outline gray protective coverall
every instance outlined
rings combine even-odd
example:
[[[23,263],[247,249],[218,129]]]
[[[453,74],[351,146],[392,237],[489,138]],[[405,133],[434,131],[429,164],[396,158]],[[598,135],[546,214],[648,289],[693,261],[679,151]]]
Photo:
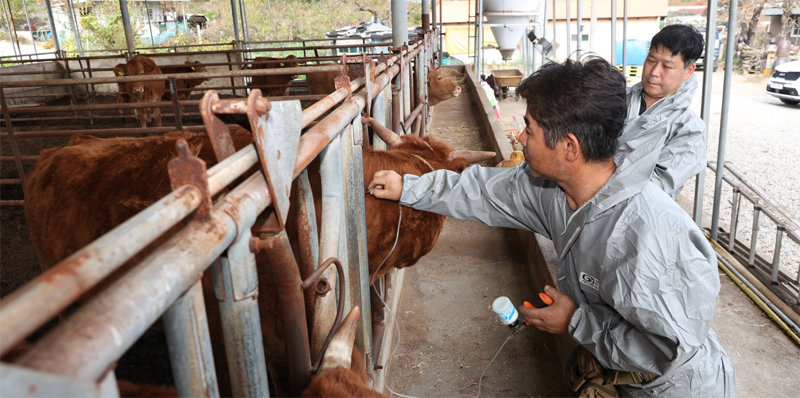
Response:
[[[635,396],[686,397],[729,397],[735,395],[734,371],[711,326],[720,285],[714,252],[700,230],[684,210],[648,179],[663,142],[653,137],[665,134],[666,122],[663,118],[643,116],[628,126],[645,132],[626,144],[626,156],[616,156],[617,170],[593,198],[574,212],[568,207],[564,192],[552,182],[532,176],[526,163],[514,168],[489,168],[473,166],[459,174],[442,169],[422,176],[405,175],[400,204],[465,220],[480,221],[489,225],[531,230],[552,239],[559,256],[557,287],[579,305],[569,324],[569,334],[606,368],[629,371],[643,371],[662,375],[649,383],[621,386],[627,394]]]
[[[675,94],[660,99],[644,112],[641,116],[657,116],[667,120],[667,128],[665,136],[665,143],[655,166],[651,179],[673,198],[677,197],[683,184],[690,178],[703,170],[706,166],[707,134],[705,125],[701,118],[689,108],[698,84],[696,76],[692,75],[687,81],[683,82]],[[627,99],[628,109],[626,125],[637,119],[643,91],[641,81],[627,89]],[[640,136],[646,132],[640,129],[626,128],[624,134],[619,139],[620,144],[627,142],[632,138]],[[633,148],[620,145],[620,151],[624,154]]]

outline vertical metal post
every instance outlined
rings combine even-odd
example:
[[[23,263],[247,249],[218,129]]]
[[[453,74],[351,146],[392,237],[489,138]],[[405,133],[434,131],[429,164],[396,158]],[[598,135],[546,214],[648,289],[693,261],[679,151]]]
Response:
[[[56,57],[61,57],[61,49],[60,44],[57,33],[56,26],[53,15],[52,10],[51,0],[45,0],[46,9],[47,9],[48,18],[54,45],[56,52]]]
[[[482,73],[483,65],[483,58],[482,56],[483,52],[482,48],[483,40],[483,19],[482,0],[476,0],[476,8],[477,15],[476,22],[477,26],[476,31],[476,45],[475,52],[476,50],[475,63],[474,69],[475,67],[476,76],[480,77]]]
[[[20,61],[22,59],[21,55],[22,55],[21,49],[19,47],[19,41],[14,39],[16,38],[16,31],[13,23],[11,17],[10,2],[8,7],[6,7],[6,2],[0,2],[0,7],[2,7],[2,10],[7,23],[6,27],[10,38],[15,40],[16,46],[11,45],[15,56],[19,56]]]
[[[422,0],[421,11],[421,21],[422,25],[423,33],[427,33],[430,29],[430,0]]]
[[[733,188],[733,200],[731,212],[731,217],[730,236],[728,248],[729,252],[733,253],[735,249],[735,239],[738,226],[738,216],[740,208],[741,202],[741,191],[737,188]]]
[[[439,45],[438,47],[440,52],[444,52],[443,43],[443,16],[442,7],[443,0],[440,0],[439,5]],[[438,58],[438,67],[442,66],[443,57],[441,56],[439,57]]]
[[[163,315],[163,319],[175,383],[180,396],[209,397],[219,397],[218,387],[203,296],[201,282],[197,282],[175,301]]]
[[[31,26],[29,15],[27,9],[25,0],[22,0],[23,9],[26,17],[26,22],[28,26],[29,32],[31,36],[33,49],[34,49],[34,53],[37,57],[38,60],[38,52],[36,46],[36,42],[34,38],[34,30],[32,24]]]
[[[717,157],[717,171],[715,177],[715,184],[712,217],[711,228],[711,238],[717,241],[719,220],[719,208],[720,208],[723,167],[725,163],[725,155],[727,132],[728,113],[730,98],[730,92],[733,62],[733,57],[735,49],[735,39],[737,23],[736,17],[738,5],[738,0],[731,0],[729,12],[728,27],[735,27],[728,34],[728,40],[726,40],[725,65],[725,73],[723,85],[723,95],[721,107],[722,111],[720,125],[719,139]],[[708,70],[708,64],[706,63],[706,70]]]
[[[708,63],[704,60],[705,68],[703,74],[703,83],[701,113],[701,117],[705,124],[707,141],[711,113],[710,104],[711,104],[712,74],[709,72]],[[707,7],[706,41],[705,46],[705,55],[714,54],[714,43],[716,35],[717,0],[709,0]],[[705,183],[705,167],[696,177],[694,202],[693,211],[693,218],[698,226],[702,226],[703,208],[703,202]]]
[[[344,188],[345,220],[349,262],[348,267],[350,302],[351,306],[359,306],[362,310],[362,320],[359,324],[356,336],[356,344],[363,348],[363,352],[367,353],[366,364],[366,369],[372,369],[372,341],[371,322],[365,321],[372,315],[369,288],[369,267],[367,253],[365,202],[362,158],[362,128],[360,116],[356,116],[352,123],[345,128],[341,135],[342,137]]]
[[[627,80],[628,75],[626,70],[627,68],[627,47],[628,15],[628,0],[623,0],[623,27],[622,50],[622,72]]]
[[[617,63],[616,54],[616,42],[617,20],[617,0],[610,0],[611,4],[611,52],[610,61],[612,65],[616,67]]]
[[[437,0],[431,0],[431,19],[432,29],[434,30],[438,30],[437,24],[438,18],[437,20],[438,15],[437,8]],[[433,46],[434,48],[434,52],[436,49],[436,43],[437,41],[435,36],[432,41]],[[441,32],[438,33],[441,34]]]
[[[776,242],[775,244],[772,265],[771,281],[770,279],[771,285],[778,285],[778,276],[780,261],[780,254],[782,242],[782,238],[785,231],[785,227],[778,224],[777,229]]]
[[[760,206],[754,205],[753,213],[753,217],[751,239],[749,255],[748,262],[748,268],[755,268],[755,259],[757,243],[759,227],[759,218],[761,210],[762,210]],[[717,168],[717,174],[719,174],[719,168]]]
[[[582,48],[582,0],[577,0],[577,9],[576,16],[577,30],[576,28],[577,34],[577,38],[576,51],[578,56],[582,55],[581,54]]]
[[[231,0],[231,14],[233,25],[235,49],[240,39],[239,32],[239,17],[237,7],[237,0]]]
[[[80,56],[84,56],[79,29],[76,16],[74,10],[74,5],[72,4],[73,0],[66,0],[69,15],[72,26],[73,32],[75,39],[76,46],[78,50]]]
[[[121,16],[123,24],[124,33],[125,33],[128,56],[129,60],[134,54],[135,50],[134,37],[131,29],[130,20],[127,4],[127,0],[119,0]]]
[[[153,33],[151,20],[150,15],[149,8],[147,4],[147,1],[143,1],[143,6],[147,22],[150,36],[151,43],[151,47],[155,47]],[[155,52],[155,49],[152,51]]]
[[[571,4],[570,5],[570,0],[565,0],[566,18],[566,39],[567,53],[566,58],[569,58],[571,55],[571,30],[570,26],[571,22],[570,8]]]
[[[392,37],[394,46],[400,46],[407,42],[408,42],[408,28],[407,19],[408,17],[407,4],[405,0],[392,0],[391,3]]]
[[[213,264],[210,269],[216,297],[219,305],[225,349],[233,396],[268,397],[269,393],[265,358],[257,299],[259,292],[255,258],[249,247],[251,235],[249,228],[243,228],[240,235],[228,249],[226,257],[220,257],[218,262]]]
[[[554,52],[553,57],[556,58],[555,50],[557,34],[557,19],[556,4],[556,0],[552,0],[553,30],[553,35],[552,40]]]
[[[21,157],[12,125],[10,114],[4,93],[4,88],[0,85],[0,104],[2,107],[3,116],[8,136],[8,141],[11,148],[14,159],[15,165],[17,169],[21,185],[24,185],[26,177],[24,169],[21,161]]]
[[[182,130],[182,114],[180,105],[178,99],[178,93],[174,77],[168,78],[170,91],[172,99],[173,113],[176,125],[177,130]]]
[[[239,6],[240,24],[242,31],[242,40],[244,40],[246,48],[250,48],[248,44],[250,40],[249,35],[249,25],[247,21],[247,17],[246,4],[243,0],[239,0],[240,2]]]

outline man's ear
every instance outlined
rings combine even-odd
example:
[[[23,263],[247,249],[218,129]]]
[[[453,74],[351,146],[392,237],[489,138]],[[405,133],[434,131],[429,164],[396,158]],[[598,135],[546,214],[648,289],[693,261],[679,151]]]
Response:
[[[561,145],[564,145],[564,157],[566,161],[572,162],[576,161],[581,158],[582,154],[582,150],[580,146],[579,142],[576,136],[572,133],[568,133],[561,141]]]
[[[686,68],[685,74],[683,78],[683,82],[684,81],[688,80],[696,69],[696,63],[692,63],[688,68]]]

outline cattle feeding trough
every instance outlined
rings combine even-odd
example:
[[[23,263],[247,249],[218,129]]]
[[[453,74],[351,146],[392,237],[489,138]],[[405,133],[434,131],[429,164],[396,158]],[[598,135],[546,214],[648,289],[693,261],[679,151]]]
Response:
[[[93,392],[96,384],[113,389],[113,363],[162,313],[169,342],[177,387],[182,394],[216,394],[216,375],[210,353],[208,326],[203,317],[205,304],[199,276],[210,266],[218,296],[224,328],[230,374],[238,376],[232,386],[234,395],[265,395],[264,351],[259,353],[258,311],[253,299],[258,293],[252,249],[262,249],[273,264],[282,264],[281,300],[293,315],[283,320],[288,331],[303,330],[306,318],[295,315],[303,310],[301,286],[311,286],[313,277],[301,283],[287,235],[282,231],[286,222],[288,190],[295,177],[304,187],[305,169],[320,152],[325,201],[322,207],[319,242],[312,232],[301,245],[311,252],[303,261],[321,264],[319,273],[331,264],[342,263],[338,278],[326,275],[326,279],[347,281],[337,308],[358,306],[370,315],[369,282],[366,273],[366,241],[361,151],[364,130],[359,115],[370,103],[373,118],[388,120],[384,104],[391,77],[402,73],[402,57],[416,57],[423,48],[408,49],[375,68],[380,75],[373,79],[371,73],[349,84],[347,80],[333,93],[302,112],[298,101],[269,102],[254,92],[247,101],[218,99],[209,91],[200,107],[217,156],[223,160],[206,172],[187,149],[179,149],[181,160],[171,170],[173,192],[57,265],[1,302],[0,317],[5,325],[15,325],[14,330],[3,328],[2,349],[4,353],[112,273],[167,231],[173,230],[117,279],[102,290],[82,299],[81,306],[12,364],[2,364],[17,386],[50,385],[44,375],[54,374],[78,381],[75,388]],[[328,330],[338,323],[327,310],[329,326],[311,339],[288,332],[290,389],[294,393],[309,382],[312,358],[320,358]],[[240,113],[246,110],[256,142],[233,154],[227,127],[217,116],[221,114]],[[362,318],[357,334],[357,344],[367,355],[368,364],[374,361],[370,323]],[[271,215],[256,239],[249,235],[257,216],[271,205]],[[299,208],[307,209],[305,229],[316,230],[311,199]],[[279,151],[265,142],[287,141],[286,135],[295,138]],[[245,171],[260,164],[264,174],[245,175]],[[229,191],[212,206],[211,197],[225,190]],[[58,297],[42,305],[40,297]],[[312,126],[317,117],[330,110],[329,114]],[[352,86],[366,88],[353,95]],[[245,179],[240,185],[231,184],[236,179]],[[37,315],[30,316],[33,307]]]

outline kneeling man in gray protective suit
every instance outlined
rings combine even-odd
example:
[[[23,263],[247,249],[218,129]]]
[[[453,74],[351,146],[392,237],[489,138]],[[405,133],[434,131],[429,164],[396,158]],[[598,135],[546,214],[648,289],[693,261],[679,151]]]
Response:
[[[526,127],[521,136],[526,162],[514,169],[473,166],[459,174],[441,169],[421,176],[401,176],[392,171],[377,171],[369,184],[373,197],[396,200],[404,205],[465,220],[479,221],[489,225],[534,231],[552,240],[559,255],[557,278],[559,290],[548,286],[545,291],[555,302],[546,308],[518,308],[524,320],[544,331],[569,334],[579,345],[575,382],[571,387],[576,394],[596,393],[614,397],[618,389],[627,395],[670,397],[733,397],[735,388],[733,367],[711,327],[720,284],[714,252],[703,234],[685,211],[649,178],[664,140],[652,139],[652,134],[665,134],[666,120],[644,114],[624,127],[645,132],[625,143],[630,150],[615,156],[626,116],[626,95],[624,78],[615,68],[600,58],[546,65],[522,82],[518,90],[527,102]],[[596,364],[594,372],[586,369],[587,358]]]

